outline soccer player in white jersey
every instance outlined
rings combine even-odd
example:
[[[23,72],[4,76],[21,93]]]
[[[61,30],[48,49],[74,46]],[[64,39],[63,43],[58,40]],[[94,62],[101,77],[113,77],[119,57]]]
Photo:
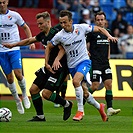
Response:
[[[24,109],[21,100],[18,95],[16,88],[16,86],[14,81],[13,72],[11,71],[14,71],[14,73],[18,81],[18,83],[22,91],[22,96],[25,108],[28,109],[29,109],[31,105],[28,97],[26,93],[26,82],[22,74],[22,70],[21,57],[20,48],[18,47],[11,48],[11,49],[3,47],[3,45],[1,44],[7,43],[11,43],[19,42],[20,40],[19,32],[18,27],[17,25],[21,26],[25,32],[28,38],[33,36],[32,35],[31,32],[29,28],[20,15],[20,14],[14,11],[9,10],[8,7],[9,0],[0,0],[0,60],[1,64],[0,64],[5,75],[6,75],[7,81],[8,86],[15,100],[17,107],[17,109],[20,114],[24,114]],[[35,45],[33,44],[31,44],[30,48],[33,49],[35,49]]]
[[[78,110],[76,114],[73,118],[73,120],[77,120],[78,121],[82,119],[83,117],[83,110],[84,112],[83,103],[83,90],[81,85],[81,81],[86,80],[86,76],[87,72],[89,72],[91,66],[91,62],[89,58],[87,49],[86,45],[86,41],[85,34],[89,33],[90,32],[100,32],[106,35],[107,36],[109,41],[117,41],[117,38],[112,37],[105,29],[97,26],[91,26],[87,24],[71,24],[73,23],[72,18],[72,14],[70,11],[66,10],[62,10],[60,13],[59,18],[60,23],[63,29],[59,32],[58,32],[47,46],[45,56],[45,64],[48,70],[52,72],[52,68],[49,66],[48,62],[49,58],[49,54],[52,48],[57,45],[60,44],[64,47],[63,48],[59,54],[58,58],[56,58],[55,65],[54,67],[53,65],[53,69],[57,69],[61,66],[59,61],[63,54],[66,52],[67,57],[67,61],[69,69],[70,72],[73,79],[73,84],[75,89],[76,97],[78,104]],[[89,92],[89,95],[87,99],[87,102],[97,106],[97,107],[99,110],[99,111],[104,108],[104,104],[98,104]],[[105,121],[107,120],[106,116],[103,121]]]

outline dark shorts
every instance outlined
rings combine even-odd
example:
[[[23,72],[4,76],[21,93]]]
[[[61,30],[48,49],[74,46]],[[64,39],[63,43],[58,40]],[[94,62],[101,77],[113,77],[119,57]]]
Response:
[[[100,76],[102,80],[102,82],[103,82],[108,79],[112,79],[112,73],[111,68],[109,64],[103,65],[98,65],[92,64],[92,70],[91,68],[92,73],[91,80],[93,82],[97,81],[100,82]]]
[[[53,74],[50,72],[44,67],[41,68],[37,71],[35,73],[37,77],[36,78],[33,83],[38,86],[40,90],[44,89],[44,88],[49,90],[53,92],[58,89],[59,89],[59,88],[62,84],[66,77],[68,73],[68,68],[62,68],[57,72],[55,73],[57,74]]]

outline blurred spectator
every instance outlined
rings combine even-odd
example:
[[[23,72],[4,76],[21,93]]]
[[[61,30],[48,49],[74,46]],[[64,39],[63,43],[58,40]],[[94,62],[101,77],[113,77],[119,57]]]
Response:
[[[133,12],[133,0],[126,0],[128,12]]]
[[[121,52],[125,55],[129,53],[132,55],[132,59],[133,57],[133,26],[132,25],[128,25],[127,30],[127,34],[123,35],[119,40],[118,42],[120,47]],[[128,56],[127,58],[129,58]]]
[[[82,16],[79,22],[80,23],[84,23],[91,24],[90,13],[91,12],[87,9],[84,9],[82,13]]]
[[[126,30],[128,23],[123,19],[122,14],[123,13],[119,12],[118,11],[116,19],[112,21],[111,26],[111,30],[113,34],[115,32],[113,31],[117,28],[118,28],[120,32],[120,36],[124,36],[122,35],[126,34],[127,31]]]
[[[24,4],[24,0],[18,0],[18,7],[24,7],[31,8],[29,7],[38,8],[39,2],[39,0],[26,0]]]
[[[79,15],[83,9],[81,4],[80,4],[79,0],[74,0],[72,5],[71,6],[71,11],[78,12],[79,12]]]
[[[66,2],[62,0],[57,0],[57,7],[56,7],[58,15],[60,11],[62,10],[66,10],[71,7],[70,6],[67,2]]]
[[[94,0],[93,3],[91,10],[91,19],[94,23],[95,20],[94,19],[95,14],[100,11],[101,11],[101,6],[100,8],[98,0]]]
[[[100,8],[98,0],[95,0],[94,3],[94,5],[92,7],[92,12],[94,15],[98,12],[101,11],[101,6]]]
[[[82,6],[86,9],[87,9],[91,10],[92,6],[92,4],[91,0],[84,0],[83,5]]]

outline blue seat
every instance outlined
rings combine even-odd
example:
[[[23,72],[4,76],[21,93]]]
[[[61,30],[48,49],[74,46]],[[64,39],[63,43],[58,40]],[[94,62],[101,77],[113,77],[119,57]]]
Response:
[[[133,13],[132,12],[129,12],[127,13],[126,14],[125,20],[130,24],[133,25]]]
[[[133,52],[127,52],[126,55],[126,59],[133,59]]]
[[[99,0],[99,4],[101,5],[108,4],[112,4],[112,1],[110,0]]]
[[[114,8],[116,9],[120,9],[121,7],[125,7],[126,5],[126,1],[124,0],[114,0],[113,5]]]
[[[78,12],[71,12],[72,14],[73,24],[78,24],[80,19],[80,16]]]
[[[112,19],[113,9],[113,4],[111,3],[106,3],[105,5],[105,3],[101,5],[102,12],[103,11],[104,11],[106,15],[106,19],[110,21]]]

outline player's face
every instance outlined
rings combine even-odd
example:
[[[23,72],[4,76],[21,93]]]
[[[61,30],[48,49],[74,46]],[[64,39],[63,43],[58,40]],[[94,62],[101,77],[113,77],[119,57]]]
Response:
[[[64,30],[68,32],[72,32],[72,20],[69,20],[68,16],[63,16],[65,17],[61,17],[59,18],[60,24]]]
[[[95,21],[96,25],[101,27],[105,27],[106,19],[105,21],[105,16],[103,15],[97,15],[95,19]]]
[[[7,9],[8,4],[8,0],[0,0],[0,13],[5,14]]]
[[[50,26],[49,23],[51,22],[49,20],[45,20],[42,16],[41,18],[37,19],[37,23],[38,27],[39,28],[41,32],[47,32],[49,30]]]

